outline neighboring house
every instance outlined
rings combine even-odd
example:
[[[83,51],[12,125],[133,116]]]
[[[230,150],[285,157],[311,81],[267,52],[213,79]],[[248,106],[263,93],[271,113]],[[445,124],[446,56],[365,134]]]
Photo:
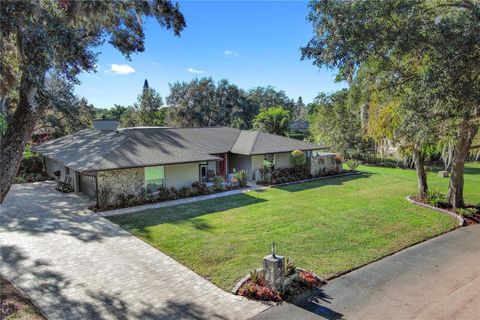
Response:
[[[211,182],[215,176],[224,176],[237,170],[246,170],[250,179],[253,179],[257,170],[263,167],[264,161],[273,162],[276,168],[290,167],[290,152],[296,149],[306,151],[307,157],[326,157],[335,158],[335,154],[328,154],[320,152],[324,147],[314,144],[271,134],[254,131],[248,131],[225,127],[180,128],[154,127],[117,128],[118,122],[111,120],[95,120],[93,129],[86,129],[64,137],[47,142],[32,149],[45,157],[46,172],[51,176],[58,176],[63,180],[66,174],[72,177],[72,189],[93,197],[97,196],[98,189],[110,184],[113,193],[127,193],[136,194],[147,188],[155,190],[160,186],[178,188],[191,185],[194,181]]]
[[[288,127],[288,136],[292,138],[302,140],[308,137],[308,133],[309,125],[307,121],[305,120],[299,119],[291,122]]]

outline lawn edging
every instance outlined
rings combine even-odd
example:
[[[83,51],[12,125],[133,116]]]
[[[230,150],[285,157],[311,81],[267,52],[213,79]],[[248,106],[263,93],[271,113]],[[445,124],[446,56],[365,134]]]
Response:
[[[458,220],[459,221],[459,225],[460,227],[464,225],[465,223],[465,219],[461,216],[457,214],[447,210],[436,207],[423,203],[417,201],[413,199],[413,196],[407,196],[406,198],[409,202],[422,207],[434,210],[441,213],[446,214]]]
[[[196,202],[208,200],[235,195],[255,190],[266,188],[267,187],[259,186],[255,185],[255,186],[238,189],[227,191],[220,192],[207,195],[203,195],[183,198],[172,200],[161,201],[153,203],[146,204],[123,208],[101,211],[95,212],[105,217],[109,217],[122,215],[144,211],[150,209],[155,209],[169,207],[179,205],[188,204]]]
[[[279,184],[275,184],[266,186],[264,187],[274,187],[290,185],[311,182],[321,180],[333,178],[345,177],[346,176],[358,175],[362,174],[361,172],[357,171],[352,171],[354,172],[349,172],[336,174],[324,176],[322,176],[314,178],[301,180],[283,183]]]

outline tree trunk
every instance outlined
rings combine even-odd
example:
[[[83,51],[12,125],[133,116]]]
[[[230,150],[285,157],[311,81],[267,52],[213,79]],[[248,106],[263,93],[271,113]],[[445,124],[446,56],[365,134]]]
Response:
[[[417,175],[418,185],[418,197],[421,199],[425,199],[426,195],[428,191],[427,177],[425,168],[424,159],[421,153],[421,150],[415,148],[413,152],[413,158],[415,165]]]
[[[5,134],[0,136],[0,202],[2,204],[16,176],[23,154],[24,149],[31,138],[42,104],[37,103],[38,86],[44,83],[45,72],[32,72],[26,66],[22,73],[19,90],[19,97],[18,104],[12,118],[9,122]]]
[[[460,127],[460,131],[458,139],[455,144],[452,161],[452,170],[449,185],[447,198],[452,207],[456,208],[460,208],[465,206],[463,195],[464,179],[464,162],[474,138],[478,130],[478,126],[471,123],[469,119],[464,119]]]

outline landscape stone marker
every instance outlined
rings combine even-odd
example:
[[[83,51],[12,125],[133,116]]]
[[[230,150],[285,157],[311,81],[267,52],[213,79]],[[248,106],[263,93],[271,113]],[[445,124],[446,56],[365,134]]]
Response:
[[[263,268],[264,272],[265,280],[272,290],[277,292],[283,289],[285,267],[284,262],[285,260],[283,256],[277,256],[275,250],[276,252],[276,245],[274,241],[272,244],[272,254],[268,255],[263,258]]]

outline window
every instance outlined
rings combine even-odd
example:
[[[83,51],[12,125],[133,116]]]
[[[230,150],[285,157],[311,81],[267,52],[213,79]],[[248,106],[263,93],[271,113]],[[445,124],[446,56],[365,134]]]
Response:
[[[273,153],[269,153],[271,154],[266,154],[264,155],[263,166],[272,167],[274,167],[275,163],[275,157]]]
[[[146,167],[145,170],[145,189],[149,189],[153,192],[156,192],[159,187],[163,187],[164,185],[165,180],[164,171],[164,166],[157,166],[155,167]]]
[[[69,175],[70,173],[69,167],[65,167],[65,175]]]

